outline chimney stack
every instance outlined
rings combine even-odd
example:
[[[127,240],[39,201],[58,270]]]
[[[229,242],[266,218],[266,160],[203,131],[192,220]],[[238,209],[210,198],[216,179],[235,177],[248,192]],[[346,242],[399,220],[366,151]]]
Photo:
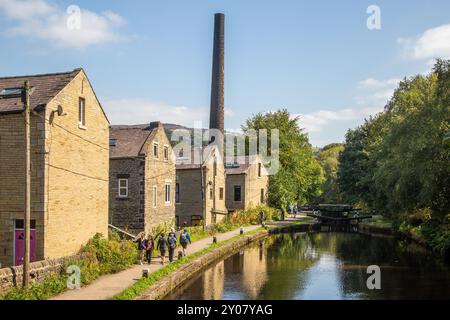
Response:
[[[211,98],[210,107],[210,129],[217,129],[224,133],[224,23],[225,17],[223,13],[215,13],[214,34],[213,58],[212,69]]]

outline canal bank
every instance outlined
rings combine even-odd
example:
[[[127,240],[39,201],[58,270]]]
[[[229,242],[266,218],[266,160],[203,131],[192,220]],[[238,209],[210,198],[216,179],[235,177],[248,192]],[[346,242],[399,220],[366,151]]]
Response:
[[[274,225],[270,225],[266,228],[262,230],[258,229],[249,234],[240,235],[217,244],[215,247],[211,246],[206,252],[199,252],[197,256],[193,259],[174,269],[169,271],[167,275],[155,281],[144,279],[140,280],[142,284],[138,283],[135,286],[135,290],[131,287],[113,298],[118,299],[155,300],[162,299],[178,287],[182,285],[203,270],[218,260],[222,260],[234,254],[241,249],[249,245],[272,235],[284,233],[320,231],[320,224],[309,222],[289,222],[285,223],[281,222]],[[144,290],[141,287],[146,286]]]
[[[418,246],[410,245],[393,237],[370,235],[359,233],[331,232],[295,232],[274,234],[249,244],[243,247],[230,256],[215,262],[199,272],[187,282],[171,291],[164,299],[178,300],[298,300],[323,299],[328,300],[365,299],[441,299],[450,295],[450,274],[448,266],[443,265]],[[368,266],[378,265],[381,273],[381,290],[372,290],[367,286]]]

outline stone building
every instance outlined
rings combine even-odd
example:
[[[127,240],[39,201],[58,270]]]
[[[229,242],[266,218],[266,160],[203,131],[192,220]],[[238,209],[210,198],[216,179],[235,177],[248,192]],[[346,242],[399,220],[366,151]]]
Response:
[[[91,238],[97,233],[107,235],[108,209],[108,159],[109,155],[108,134],[109,122],[84,71],[80,68],[69,72],[26,76],[0,78],[0,262],[2,266],[19,265],[23,263],[24,240],[23,242],[25,190],[25,139],[23,86],[26,80],[30,81],[31,137],[31,228],[30,257],[32,261],[61,257],[74,254]]]
[[[208,225],[221,221],[226,216],[228,212],[225,205],[225,171],[221,155],[218,148],[212,144],[203,149],[203,158],[201,154],[202,149],[193,149],[189,157],[178,157],[176,168],[176,213],[178,225],[182,225],[186,222],[187,226],[204,224]]]
[[[164,130],[163,125],[159,122],[153,122],[148,125],[126,126],[111,126],[110,131],[110,223],[119,228],[128,230],[132,233],[137,233],[142,231],[149,232],[155,227],[164,223],[174,223],[175,215],[175,163],[172,148]]]
[[[226,206],[230,212],[238,210],[245,210],[258,205],[267,203],[268,180],[268,176],[260,156],[240,156],[235,163],[227,164],[225,166],[226,180]]]

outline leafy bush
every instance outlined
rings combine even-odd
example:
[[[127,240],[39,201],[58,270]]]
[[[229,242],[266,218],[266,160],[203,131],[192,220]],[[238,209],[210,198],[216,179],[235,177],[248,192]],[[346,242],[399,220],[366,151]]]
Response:
[[[109,234],[109,239],[105,239],[101,234],[96,234],[80,251],[80,258],[66,261],[62,270],[66,270],[69,265],[76,265],[80,267],[81,275],[81,283],[85,285],[90,283],[101,275],[109,273],[114,273],[123,270],[137,261],[138,254],[136,245],[132,241],[122,240],[117,233],[113,232]],[[11,289],[2,299],[15,300],[38,300],[47,299],[64,291],[67,286],[66,282],[69,275],[64,272],[51,276],[41,282],[33,283],[26,289],[18,288]]]
[[[260,212],[264,212],[265,221],[278,220],[280,219],[280,212],[274,208],[264,205],[260,205],[246,210],[241,210],[234,213],[230,216],[232,222],[237,225],[241,225],[252,224],[254,225],[259,224],[259,218]]]

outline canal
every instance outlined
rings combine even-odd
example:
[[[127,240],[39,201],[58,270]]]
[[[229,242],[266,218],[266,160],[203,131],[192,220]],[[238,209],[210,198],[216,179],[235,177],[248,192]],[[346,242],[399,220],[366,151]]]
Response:
[[[221,261],[217,262],[173,292],[165,299],[258,299],[425,299],[444,299],[450,297],[450,269],[419,247],[389,237],[373,236],[355,233],[297,233],[270,236],[259,243],[252,244],[241,251]],[[366,283],[367,279],[370,275],[366,273],[368,265],[378,265],[381,270],[381,290],[368,290]]]

